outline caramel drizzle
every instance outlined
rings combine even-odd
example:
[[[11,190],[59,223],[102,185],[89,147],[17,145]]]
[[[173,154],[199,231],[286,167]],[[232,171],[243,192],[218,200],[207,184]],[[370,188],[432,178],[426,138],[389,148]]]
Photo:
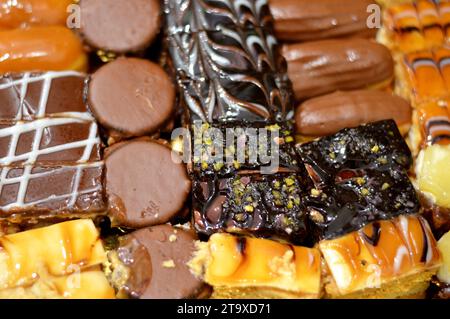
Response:
[[[416,2],[408,6],[409,8],[399,12],[395,13],[391,13],[394,23],[395,21],[394,31],[405,34],[406,33],[414,33],[412,32],[424,33],[428,30],[435,29],[440,29],[444,34],[450,26],[450,22],[441,23],[443,20],[443,15],[446,11],[441,10],[441,5],[439,1],[435,1],[431,0],[432,3],[432,7],[423,9],[419,8]],[[411,18],[415,21],[410,23],[412,25],[400,26],[398,21],[405,18]],[[427,24],[423,21],[427,18],[425,17],[432,17],[438,22],[434,22]]]
[[[373,236],[368,236],[363,230],[361,231],[362,233],[363,238],[370,244],[375,247],[378,245],[381,235],[381,226],[379,222],[373,222],[371,225],[373,234],[371,235]]]

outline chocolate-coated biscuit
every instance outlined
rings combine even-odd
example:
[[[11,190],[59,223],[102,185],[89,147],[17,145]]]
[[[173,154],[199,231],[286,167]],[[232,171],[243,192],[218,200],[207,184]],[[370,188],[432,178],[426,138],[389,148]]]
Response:
[[[127,282],[120,288],[132,298],[149,299],[178,299],[195,298],[204,290],[205,286],[202,281],[192,274],[187,265],[193,255],[195,248],[194,242],[196,238],[192,232],[166,225],[160,225],[136,231],[120,239],[120,246],[117,250],[118,259],[130,270]]]
[[[136,140],[129,142],[124,142],[115,145],[106,151],[105,160],[106,170],[106,189],[109,205],[109,212],[115,224],[122,226],[136,228],[162,224],[169,221],[181,211],[190,192],[191,183],[188,177],[185,166],[177,156],[167,147],[156,142],[145,140]]]
[[[164,127],[174,110],[175,96],[175,91],[171,80],[162,68],[152,62],[141,59],[131,58],[120,58],[103,66],[92,75],[88,84],[87,93],[87,103],[99,122],[107,129],[109,136],[115,141],[125,138],[140,136],[147,134],[151,134]]]
[[[159,31],[161,24],[161,9],[159,0],[80,0],[81,18],[81,27],[80,32],[87,44],[95,49],[118,53],[124,53],[140,51],[148,47],[155,38]]]

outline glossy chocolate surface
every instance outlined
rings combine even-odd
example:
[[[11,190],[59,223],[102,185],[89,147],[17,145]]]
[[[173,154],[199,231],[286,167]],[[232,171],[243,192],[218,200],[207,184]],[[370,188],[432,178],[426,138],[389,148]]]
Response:
[[[295,149],[294,136],[292,124],[288,123],[270,125],[262,123],[253,123],[244,122],[233,124],[200,124],[194,123],[191,127],[193,132],[192,136],[193,154],[192,173],[197,177],[216,176],[229,176],[245,171],[259,172],[263,169],[273,173],[278,171],[289,172],[301,172],[305,170]]]
[[[49,72],[47,73],[28,73],[3,76],[0,80],[0,102],[2,106],[0,114],[0,218],[19,220],[30,218],[47,218],[69,216],[73,214],[97,213],[105,210],[102,180],[104,168],[101,159],[101,143],[96,122],[83,103],[84,75],[73,72]]]
[[[285,174],[263,175],[253,174],[255,175],[237,175],[227,178],[215,178],[199,179],[194,181],[193,197],[194,223],[196,230],[201,233],[209,235],[215,232],[223,231],[255,235],[261,237],[274,237],[288,240],[293,243],[304,244],[307,240],[308,231],[306,211],[301,197],[308,187],[308,177],[297,174]]]
[[[222,30],[228,27],[237,27],[240,29],[252,29],[255,27],[270,27],[273,23],[267,0],[255,1],[206,0],[164,0],[168,31],[171,34],[179,32],[215,31]]]
[[[299,146],[299,152],[316,187],[304,199],[311,221],[315,224],[314,235],[317,239],[330,239],[358,229],[373,221],[388,219],[403,214],[411,214],[418,213],[420,206],[416,193],[406,172],[412,162],[411,154],[394,121],[390,120],[370,124],[351,129],[345,129],[334,135],[309,143]]]
[[[166,18],[169,25],[168,46],[177,78],[182,102],[189,114],[191,120],[201,120],[205,122],[226,122],[247,120],[253,122],[282,121],[292,116],[292,88],[286,74],[286,64],[279,51],[278,44],[272,30],[259,21],[270,20],[270,13],[261,2],[236,3],[229,1],[206,1],[211,11],[195,11],[198,3],[194,4],[188,1],[179,9],[185,11],[183,16],[176,10],[166,10]],[[209,12],[222,17],[226,20],[218,20],[210,25],[210,20],[199,17]],[[166,8],[177,5],[179,1],[167,1]],[[205,23],[196,27],[196,21]],[[235,20],[235,16],[242,19]],[[263,5],[258,9],[254,8]]]

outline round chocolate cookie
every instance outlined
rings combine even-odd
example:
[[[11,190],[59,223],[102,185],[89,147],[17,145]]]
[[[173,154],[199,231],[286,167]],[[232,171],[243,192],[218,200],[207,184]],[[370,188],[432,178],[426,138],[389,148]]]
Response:
[[[125,227],[138,228],[161,224],[168,222],[182,210],[190,192],[191,184],[184,165],[180,160],[175,161],[177,155],[173,153],[169,148],[159,143],[148,140],[136,140],[117,144],[107,150],[105,155],[106,175],[106,189],[109,211],[114,223]]]
[[[121,244],[117,251],[118,258],[130,270],[127,282],[123,288],[128,295],[134,298],[149,299],[179,299],[194,298],[198,296],[203,292],[205,285],[191,273],[187,265],[193,255],[195,248],[194,242],[196,239],[193,233],[167,225],[161,225],[139,230],[126,236],[121,239]]]
[[[80,0],[81,16],[81,27],[80,31],[86,43],[93,48],[112,52],[123,53],[139,51],[149,46],[159,32],[161,25],[161,9],[159,0]]]
[[[169,77],[161,67],[147,60],[132,58],[120,58],[103,66],[92,75],[88,86],[87,103],[97,119],[109,131],[110,135],[116,139],[140,136],[153,133],[165,125],[170,118],[174,109],[175,91],[173,84]]]

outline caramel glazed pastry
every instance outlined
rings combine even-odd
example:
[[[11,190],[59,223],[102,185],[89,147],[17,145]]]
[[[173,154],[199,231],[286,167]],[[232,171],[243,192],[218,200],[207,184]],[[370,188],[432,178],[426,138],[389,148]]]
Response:
[[[448,169],[448,162],[450,158],[450,132],[449,83],[450,75],[447,63],[450,56],[450,49],[446,46],[424,50],[405,54],[399,64],[399,79],[396,91],[411,101],[414,108],[413,115],[413,125],[409,135],[409,141],[416,159],[415,164],[415,183],[420,193],[422,202],[425,208],[425,212],[432,224],[436,234],[440,235],[450,230],[450,204],[448,200],[450,192]]]

